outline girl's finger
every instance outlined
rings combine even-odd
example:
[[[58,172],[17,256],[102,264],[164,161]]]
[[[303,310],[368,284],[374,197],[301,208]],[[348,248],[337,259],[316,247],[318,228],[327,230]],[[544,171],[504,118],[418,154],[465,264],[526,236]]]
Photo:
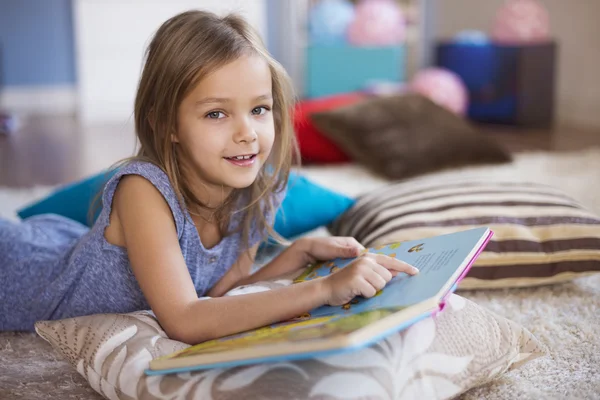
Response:
[[[387,284],[387,280],[375,270],[377,269],[375,268],[370,271],[366,273],[365,273],[364,277],[370,285],[372,285],[374,289],[379,290],[383,289],[386,285]],[[386,269],[380,266],[378,266],[384,269]]]
[[[345,237],[348,246],[355,247],[361,251],[364,251],[365,249],[366,248],[353,237]]]
[[[357,289],[358,289],[362,296],[366,298],[370,298],[374,296],[377,292],[377,290],[369,280],[368,281],[366,277],[362,277],[364,278],[359,280]]]
[[[394,274],[392,273],[396,271],[390,270],[381,265],[376,262],[374,262],[372,266],[372,268],[376,274],[377,274],[382,277],[386,283],[390,281],[393,278]]]
[[[370,252],[369,257],[372,257],[377,263],[391,271],[402,272],[406,273],[410,275],[416,275],[419,271],[417,268],[403,261],[381,254],[371,254]]]
[[[334,242],[338,243],[340,246],[345,247],[354,248],[360,251],[364,251],[365,247],[356,240],[355,238],[351,237],[335,237],[333,238],[332,238]]]

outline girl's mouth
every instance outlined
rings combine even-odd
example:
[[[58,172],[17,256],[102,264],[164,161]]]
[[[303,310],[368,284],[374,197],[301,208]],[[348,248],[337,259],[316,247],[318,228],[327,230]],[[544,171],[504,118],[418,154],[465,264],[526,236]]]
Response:
[[[256,160],[256,158],[257,154],[248,154],[244,155],[240,155],[231,157],[224,157],[227,161],[234,165],[242,167],[248,167],[253,165]]]

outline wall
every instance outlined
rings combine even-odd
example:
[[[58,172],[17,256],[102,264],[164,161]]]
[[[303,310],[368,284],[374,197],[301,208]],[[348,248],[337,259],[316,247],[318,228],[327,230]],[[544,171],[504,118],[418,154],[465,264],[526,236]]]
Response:
[[[73,52],[72,17],[71,13],[70,0],[0,0],[0,41],[2,48],[2,86],[50,85],[74,84],[75,78]]]
[[[0,107],[19,112],[75,113],[79,107],[81,116],[85,119],[88,114],[86,107],[82,111],[78,98],[83,101],[84,108],[91,98],[99,93],[87,90],[94,83],[105,86],[116,85],[114,98],[125,98],[120,102],[112,102],[117,110],[130,100],[131,87],[135,86],[141,62],[142,45],[149,31],[148,26],[154,27],[176,11],[189,8],[209,8],[217,12],[230,8],[239,12],[247,2],[252,21],[262,32],[268,45],[269,36],[266,32],[266,13],[263,0],[162,0],[145,3],[141,0],[26,0],[0,0]],[[106,78],[111,71],[101,70],[113,61],[128,57],[136,60],[120,67],[132,70],[124,84]],[[82,27],[78,25],[73,10],[91,10],[91,19]],[[106,42],[105,50],[110,51],[93,55],[82,61],[81,56],[98,50],[97,43]],[[124,49],[124,44],[138,43],[141,37],[142,42],[139,47]],[[90,70],[96,64],[100,70],[97,77],[89,77],[97,72]],[[77,44],[85,39],[84,49],[76,50]],[[127,96],[123,97],[123,84],[128,87]],[[113,77],[120,78],[120,71],[119,67]],[[122,40],[112,40],[120,34]],[[79,38],[75,33],[76,27],[80,34]],[[268,18],[277,18],[271,13]],[[145,37],[139,36],[142,29]],[[269,0],[271,4],[279,0]]]
[[[557,91],[557,118],[559,123],[596,128],[600,128],[600,85],[599,81],[600,69],[600,25],[597,20],[600,16],[600,0],[541,0],[550,13],[552,32],[559,44]],[[489,30],[496,11],[504,2],[503,0],[436,0],[437,37],[448,38],[463,29]]]
[[[143,64],[146,47],[161,24],[172,16],[190,9],[200,9],[209,10],[220,15],[233,11],[241,14],[266,39],[266,0],[171,0],[167,1],[121,0],[113,2],[102,0],[74,0],[73,15],[75,38],[75,61],[78,75],[77,84],[77,115],[80,121],[87,123],[109,122],[126,123],[131,120],[135,95]]]
[[[25,109],[42,109],[48,112],[68,112],[75,109],[75,93],[74,86],[76,79],[74,64],[71,0],[0,0],[0,87],[1,91],[0,106],[7,106],[18,111]]]

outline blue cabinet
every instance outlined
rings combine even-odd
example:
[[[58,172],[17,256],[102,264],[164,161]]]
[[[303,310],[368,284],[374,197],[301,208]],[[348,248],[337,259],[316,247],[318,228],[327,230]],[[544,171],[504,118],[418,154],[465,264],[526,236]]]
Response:
[[[357,47],[349,45],[342,45],[320,46],[312,45],[307,48],[306,56],[305,97],[310,98],[318,97],[361,90],[371,81],[403,82],[405,78],[405,46],[383,47]]]

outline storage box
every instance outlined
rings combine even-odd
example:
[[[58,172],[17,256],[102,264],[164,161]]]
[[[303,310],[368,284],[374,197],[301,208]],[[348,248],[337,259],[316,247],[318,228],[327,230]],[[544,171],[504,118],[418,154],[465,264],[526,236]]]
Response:
[[[405,51],[403,46],[385,47],[356,47],[348,45],[322,46],[312,45],[307,48],[306,56],[305,97],[310,98],[318,97],[361,90],[371,81],[378,81],[401,82],[405,79],[404,68]]]
[[[491,43],[482,45],[447,43],[438,43],[436,55],[436,65],[446,68],[458,74],[467,86],[470,98],[468,116],[475,121],[518,125],[544,128],[552,125],[554,116],[556,56],[557,46],[553,41],[545,44],[514,46],[499,45]]]

